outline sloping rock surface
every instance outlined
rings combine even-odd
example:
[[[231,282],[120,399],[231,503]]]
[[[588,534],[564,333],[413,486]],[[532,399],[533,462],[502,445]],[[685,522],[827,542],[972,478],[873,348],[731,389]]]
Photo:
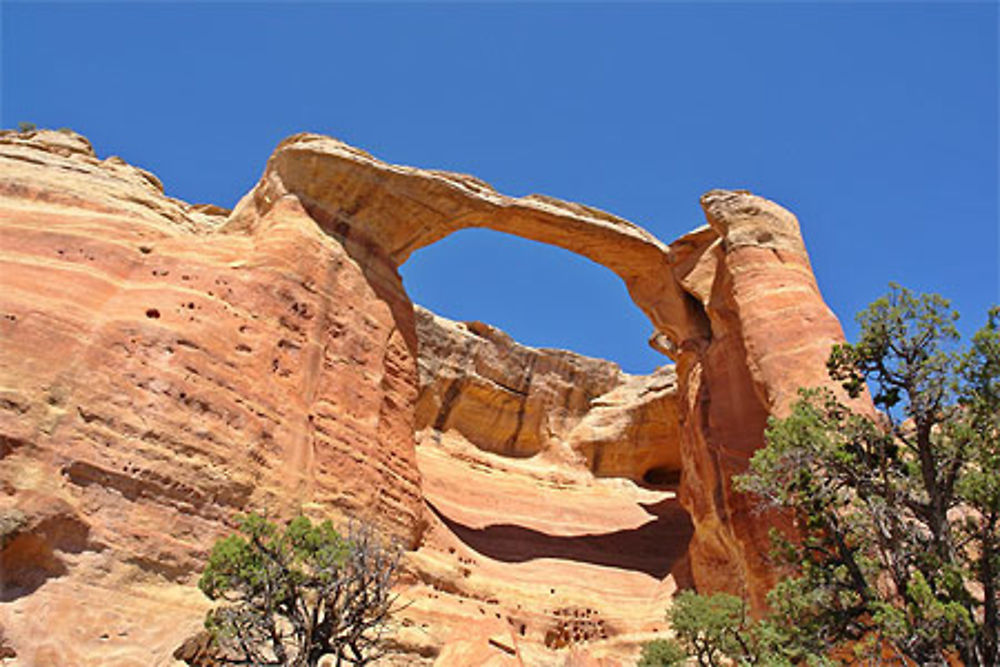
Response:
[[[420,384],[415,423],[418,432],[429,428],[439,435],[453,430],[482,450],[517,458],[541,455],[542,459],[570,467],[584,467],[597,477],[625,477],[636,482],[651,481],[647,477],[671,477],[667,471],[680,472],[680,440],[676,374],[671,364],[648,376],[633,376],[622,372],[616,364],[561,350],[539,350],[517,344],[502,331],[480,322],[454,323],[417,306]]]

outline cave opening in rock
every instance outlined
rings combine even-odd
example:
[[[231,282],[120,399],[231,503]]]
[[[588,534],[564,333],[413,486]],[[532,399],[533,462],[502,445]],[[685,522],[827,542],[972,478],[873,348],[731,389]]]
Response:
[[[669,488],[675,488],[679,485],[680,479],[680,470],[666,466],[656,466],[647,470],[642,477],[642,481],[647,485],[652,487]]]

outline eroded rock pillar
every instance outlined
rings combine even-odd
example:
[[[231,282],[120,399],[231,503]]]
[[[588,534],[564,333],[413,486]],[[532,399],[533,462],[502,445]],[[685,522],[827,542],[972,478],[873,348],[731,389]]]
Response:
[[[678,265],[680,282],[703,304],[711,326],[711,339],[691,342],[679,363],[685,419],[682,449],[685,470],[682,500],[691,513],[696,529],[690,552],[695,581],[701,592],[721,590],[748,597],[760,609],[773,582],[772,570],[764,560],[770,549],[768,533],[775,519],[756,513],[748,497],[733,490],[732,476],[745,472],[752,453],[764,444],[763,435],[769,415],[783,416],[795,400],[798,388],[827,384],[825,361],[833,344],[844,340],[841,326],[819,293],[795,216],[776,204],[750,193],[715,190],[704,195],[701,202],[715,239],[706,230],[685,248],[687,261]]]

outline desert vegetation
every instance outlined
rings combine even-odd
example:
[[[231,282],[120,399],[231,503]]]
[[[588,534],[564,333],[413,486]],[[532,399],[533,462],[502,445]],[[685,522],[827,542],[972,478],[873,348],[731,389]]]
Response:
[[[896,286],[859,315],[859,342],[835,346],[828,360],[829,375],[845,390],[805,389],[787,417],[769,421],[765,447],[754,455],[747,473],[734,481],[738,488],[756,497],[761,507],[789,518],[787,530],[773,530],[773,560],[778,582],[769,596],[770,614],[752,619],[742,599],[731,595],[680,594],[669,614],[677,638],[647,645],[641,665],[667,665],[693,657],[700,665],[825,664],[853,661],[932,665],[958,660],[967,665],[1000,665],[998,642],[998,598],[1000,583],[1000,308],[990,310],[986,323],[963,349],[955,325],[958,315],[939,295],[918,295]]]
[[[214,644],[213,658],[225,664],[314,666],[324,656],[331,655],[336,665],[365,665],[383,655],[382,635],[390,619],[395,599],[391,591],[399,566],[400,548],[385,545],[369,525],[354,523],[344,538],[328,520],[317,525],[301,515],[282,528],[252,512],[240,519],[240,535],[232,535],[216,542],[198,586],[209,598],[223,603],[208,612],[205,623]]]

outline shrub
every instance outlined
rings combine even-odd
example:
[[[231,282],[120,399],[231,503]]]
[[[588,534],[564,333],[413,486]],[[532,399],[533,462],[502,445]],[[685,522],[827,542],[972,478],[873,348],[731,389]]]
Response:
[[[637,667],[670,667],[683,664],[687,657],[687,653],[674,639],[663,639],[650,642],[644,645]]]
[[[205,624],[219,650],[220,660],[238,664],[316,665],[321,657],[331,653],[339,664],[364,665],[384,655],[382,636],[390,619],[396,597],[390,592],[399,567],[401,549],[382,543],[369,526],[354,523],[344,539],[329,521],[314,525],[307,517],[297,517],[282,530],[261,516],[252,513],[240,519],[240,534],[217,541],[198,585],[209,598],[225,603],[207,613]]]

